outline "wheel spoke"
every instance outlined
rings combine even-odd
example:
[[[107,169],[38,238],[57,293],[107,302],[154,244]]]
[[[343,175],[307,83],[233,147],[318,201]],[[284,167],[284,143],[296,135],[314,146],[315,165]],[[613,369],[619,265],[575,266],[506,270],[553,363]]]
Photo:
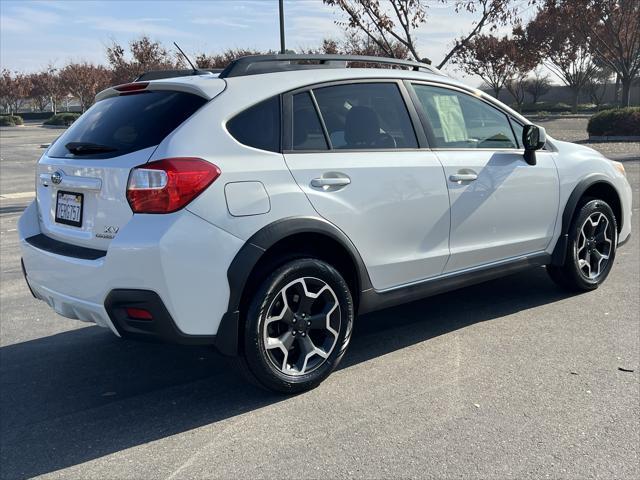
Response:
[[[583,270],[586,266],[587,270],[586,274],[589,278],[591,275],[591,267],[589,263],[585,260],[583,259],[579,259],[578,264],[580,269]]]
[[[596,261],[596,272],[594,276],[598,276],[600,274],[601,270],[601,266],[603,262],[604,261],[609,259],[609,255],[606,255],[597,250],[594,250],[593,254]]]

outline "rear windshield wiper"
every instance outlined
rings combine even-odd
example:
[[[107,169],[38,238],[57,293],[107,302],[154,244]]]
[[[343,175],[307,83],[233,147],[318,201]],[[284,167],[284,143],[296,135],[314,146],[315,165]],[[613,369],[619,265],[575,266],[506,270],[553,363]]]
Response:
[[[86,142],[70,142],[65,145],[67,150],[76,155],[83,155],[99,153],[105,153],[112,152],[117,150],[116,148],[104,145],[94,143]]]

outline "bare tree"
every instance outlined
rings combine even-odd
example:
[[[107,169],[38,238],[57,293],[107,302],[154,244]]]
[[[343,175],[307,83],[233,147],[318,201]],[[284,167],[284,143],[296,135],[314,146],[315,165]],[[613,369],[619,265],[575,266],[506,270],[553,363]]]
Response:
[[[53,113],[57,113],[57,107],[67,93],[59,77],[57,69],[51,64],[39,72],[29,75],[31,82],[31,88],[30,95],[39,110],[44,111],[49,105]]]
[[[62,69],[60,73],[61,81],[66,85],[69,92],[79,100],[82,111],[85,111],[92,104],[97,93],[110,85],[111,77],[111,72],[102,66],[98,66],[85,62],[69,64]]]
[[[137,77],[146,71],[155,70],[163,70],[177,68],[181,68],[185,65],[183,58],[175,52],[171,52],[164,47],[160,42],[151,40],[148,36],[145,35],[129,43],[129,55],[124,47],[114,41],[111,46],[106,48],[107,59],[112,71],[112,83],[117,84],[126,83],[132,81]]]
[[[536,104],[540,98],[550,91],[551,87],[551,83],[548,75],[543,75],[540,69],[535,69],[533,76],[526,80],[525,87],[525,91],[531,95],[532,99],[532,103]]]
[[[319,48],[303,49],[300,53],[317,54],[334,54],[349,55],[376,56],[388,56],[380,47],[378,43],[365,36],[360,35],[352,31],[347,31],[343,40],[329,39],[324,39]],[[393,53],[392,58],[406,59],[410,58],[410,54],[407,48],[401,43],[396,41],[391,41],[390,46]],[[353,62],[348,66],[353,67],[360,67],[365,66],[357,62]],[[380,64],[379,68],[394,68],[393,65]]]
[[[521,112],[522,106],[526,97],[526,76],[528,72],[524,72],[518,71],[508,79],[505,83],[505,87],[510,94],[514,100],[516,104],[516,110]]]
[[[58,114],[58,106],[62,104],[63,101],[69,92],[60,75],[60,70],[55,67],[51,62],[45,69],[44,71],[47,75],[44,85],[51,99],[52,110],[54,114]]]
[[[469,74],[479,76],[493,91],[494,97],[498,97],[507,80],[511,77],[512,73],[510,66],[510,49],[509,40],[506,36],[501,38],[496,37],[492,35],[479,35],[469,42],[465,49],[458,50],[454,58],[454,63],[458,64],[462,70]]]
[[[348,17],[346,22],[338,21],[337,23],[361,34],[377,45],[383,55],[393,57],[396,50],[392,47],[394,42],[405,47],[414,60],[432,62],[419,54],[414,31],[427,21],[428,2],[424,0],[387,0],[383,3],[379,0],[322,0],[328,5],[339,8]],[[470,32],[455,41],[454,45],[437,66],[442,68],[477,36],[487,29],[491,31],[500,25],[505,25],[517,16],[517,10],[510,0],[434,0],[434,2],[451,5],[457,13],[468,12],[478,16]],[[528,6],[539,0],[523,0]]]
[[[249,55],[257,55],[266,52],[261,52],[257,50],[247,49],[230,49],[218,54],[211,54],[201,53],[197,55],[194,60],[197,67],[205,69],[225,68],[228,64],[237,58]]]
[[[626,106],[630,105],[630,93],[632,84],[640,72],[640,1],[636,0],[547,0],[548,2],[565,9],[571,13],[572,22],[581,33],[586,41],[590,50],[598,58],[600,62],[607,65],[609,69],[616,73],[622,86],[622,92],[621,105]]]
[[[50,98],[47,90],[45,86],[47,72],[39,72],[37,73],[33,73],[28,75],[30,81],[31,87],[29,95],[39,112],[44,112],[47,107],[50,103]]]
[[[381,4],[380,0],[322,0],[328,5],[340,8],[347,16],[347,22],[338,22],[339,24],[365,35],[369,40],[377,45],[379,49],[385,56],[393,57],[395,50],[392,44],[397,41],[404,46],[415,60],[421,60],[417,50],[414,35],[414,30],[426,21],[426,8],[420,0],[390,0],[385,4]]]
[[[524,28],[520,30],[520,35],[527,40],[530,45],[540,45],[545,65],[572,91],[572,112],[576,113],[580,93],[583,89],[596,68],[587,43],[576,27],[576,22],[570,21],[573,12],[567,6],[554,3],[553,0],[539,10],[534,19]]]
[[[609,82],[612,76],[612,72],[606,67],[599,66],[594,72],[585,85],[585,89],[589,96],[591,102],[599,109],[603,104]]]
[[[513,20],[518,18],[518,8],[512,4],[511,0],[455,0],[455,10],[457,14],[464,11],[477,15],[477,20],[474,22],[473,27],[469,33],[456,40],[454,45],[437,67],[441,68],[461,50],[465,49],[470,41],[478,35],[484,30],[494,31],[499,26],[503,26],[508,24]],[[533,5],[539,0],[524,0],[519,5]],[[445,2],[448,0],[441,0]]]
[[[0,75],[0,101],[5,112],[12,114],[17,113],[28,98],[31,88],[31,82],[28,76],[17,72],[12,72],[7,69],[3,69]]]

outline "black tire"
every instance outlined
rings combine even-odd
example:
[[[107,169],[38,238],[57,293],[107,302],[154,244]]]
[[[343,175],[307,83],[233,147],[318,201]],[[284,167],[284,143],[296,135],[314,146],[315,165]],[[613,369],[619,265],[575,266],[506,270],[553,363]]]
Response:
[[[614,263],[617,245],[618,233],[616,218],[610,206],[601,199],[593,199],[585,202],[576,212],[570,226],[566,256],[564,264],[560,266],[548,265],[547,271],[552,280],[564,288],[574,291],[589,291],[595,289],[606,280]],[[588,251],[593,245],[593,248],[607,250],[602,246],[609,244],[596,241],[581,235],[583,227],[588,224],[590,229],[592,223],[589,219],[599,218],[598,213],[603,214],[607,221],[608,238],[611,243],[608,252],[608,258],[598,268],[599,273],[595,276],[595,267],[592,275],[587,274],[591,271],[591,267],[580,266],[580,257],[585,247]]]
[[[238,359],[245,374],[249,374],[254,384],[279,393],[294,394],[315,388],[334,371],[346,352],[351,336],[354,318],[354,308],[351,293],[347,284],[337,270],[325,262],[310,258],[291,260],[279,268],[266,278],[255,292],[246,312],[244,322],[243,355]],[[322,291],[318,300],[309,300],[308,296],[302,295],[307,302],[313,302],[309,308],[321,308],[315,315],[306,314],[306,319],[326,317],[325,321],[337,335],[321,327],[316,330],[306,324],[311,322],[303,321],[302,303],[295,303],[297,293],[306,291],[315,294]],[[282,338],[285,334],[289,340],[295,329],[295,336],[286,357],[281,348],[267,349],[265,336],[272,337],[269,329],[265,334],[265,329],[278,328],[272,338]],[[268,327],[264,326],[267,318],[279,317],[272,312],[286,312],[289,303],[291,315],[284,314],[290,321],[270,322]],[[306,360],[309,341],[326,354],[326,358],[316,354]],[[327,336],[323,344],[315,345],[319,337],[315,335]],[[287,304],[283,304],[283,289],[288,286],[284,293]],[[312,361],[320,364],[309,369]],[[293,317],[299,320],[293,325]],[[324,288],[323,283],[330,288]],[[300,280],[304,281],[304,288]]]

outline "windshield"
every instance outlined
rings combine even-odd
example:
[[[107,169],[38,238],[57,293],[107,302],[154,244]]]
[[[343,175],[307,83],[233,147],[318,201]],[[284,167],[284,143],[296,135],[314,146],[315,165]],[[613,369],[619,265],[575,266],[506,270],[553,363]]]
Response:
[[[75,122],[54,144],[48,153],[49,157],[68,158],[108,158],[122,155],[157,145],[170,133],[204,104],[208,100],[196,95],[182,92],[168,91],[147,91],[143,93],[123,95],[107,98],[96,103]]]

